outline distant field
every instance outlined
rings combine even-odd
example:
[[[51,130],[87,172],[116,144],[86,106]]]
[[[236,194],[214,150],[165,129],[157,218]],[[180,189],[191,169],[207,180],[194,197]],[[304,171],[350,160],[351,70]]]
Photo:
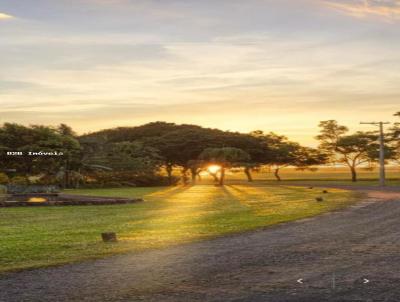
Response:
[[[351,177],[348,169],[343,167],[332,168],[330,167],[322,167],[315,171],[300,171],[293,168],[286,168],[281,170],[280,175],[283,180],[303,180],[330,181],[351,182]],[[371,171],[360,168],[358,171],[358,177],[360,181],[370,181],[370,184],[378,184],[379,174],[378,168],[375,168]],[[387,179],[393,184],[400,184],[400,167],[388,167],[386,173]],[[253,176],[255,180],[269,180],[273,181],[276,180],[272,172],[271,173],[265,170],[259,173],[255,172],[254,171]],[[244,179],[244,173],[229,173],[227,177],[231,179]]]
[[[58,264],[105,256],[130,251],[137,251],[199,240],[232,233],[245,231],[311,216],[344,207],[356,202],[360,193],[330,189],[330,194],[324,194],[326,201],[321,203],[315,202],[315,197],[322,195],[320,189],[311,190],[301,187],[277,186],[259,186],[242,183],[223,187],[216,187],[212,185],[203,185],[167,188],[132,188],[77,190],[68,193],[105,196],[144,197],[146,202],[128,205],[26,208],[0,208],[0,272]],[[100,233],[106,231],[116,231],[121,242],[115,244],[103,244],[100,239]]]

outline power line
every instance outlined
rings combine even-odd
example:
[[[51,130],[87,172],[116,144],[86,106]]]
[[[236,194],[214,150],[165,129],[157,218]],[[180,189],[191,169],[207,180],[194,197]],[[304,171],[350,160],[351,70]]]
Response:
[[[384,122],[380,121],[382,122],[361,122],[360,124],[370,125],[374,125],[379,127],[379,146],[380,144],[379,152],[380,172],[379,183],[380,181],[380,186],[385,186],[385,148],[384,129],[384,125],[387,125],[391,123],[389,122]]]

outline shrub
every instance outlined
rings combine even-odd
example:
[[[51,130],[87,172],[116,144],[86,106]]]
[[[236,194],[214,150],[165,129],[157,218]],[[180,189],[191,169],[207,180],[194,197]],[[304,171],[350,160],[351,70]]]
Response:
[[[0,184],[4,185],[9,183],[9,178],[6,174],[2,173],[0,173]]]
[[[0,185],[0,202],[1,200],[1,195],[8,193],[7,192],[7,187],[3,185]]]
[[[16,176],[11,179],[11,184],[20,185],[29,185],[29,183],[30,183],[28,178],[23,176]]]
[[[52,175],[43,175],[35,181],[35,184],[42,185],[55,185],[59,184],[59,181],[56,176]]]

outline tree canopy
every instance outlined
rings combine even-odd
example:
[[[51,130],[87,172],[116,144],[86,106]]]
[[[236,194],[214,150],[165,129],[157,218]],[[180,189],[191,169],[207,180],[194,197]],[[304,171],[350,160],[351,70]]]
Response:
[[[28,127],[16,124],[6,123],[0,129],[0,148],[1,154],[0,169],[14,169],[17,173],[28,174],[33,174],[50,173],[58,169],[65,164],[66,159],[76,156],[80,151],[80,146],[78,141],[73,137],[68,134],[66,135],[55,128],[37,125]],[[16,154],[22,152],[25,156],[16,155],[6,156],[7,152],[12,152]]]
[[[336,163],[334,162],[345,164],[350,169],[352,181],[357,182],[357,167],[378,161],[379,153],[378,134],[375,132],[363,132],[359,131],[352,134],[347,134],[349,130],[347,127],[340,125],[334,120],[329,120],[327,121],[322,121],[319,126],[321,128],[320,135],[316,136],[320,143],[319,148],[329,156],[331,162]],[[390,146],[386,144],[386,159],[390,159],[393,155]]]
[[[207,148],[200,154],[199,158],[213,164],[219,165],[221,167],[219,183],[220,185],[224,185],[225,175],[225,169],[230,167],[243,165],[247,162],[249,162],[251,158],[249,154],[243,150],[238,148],[230,147],[224,147],[222,148]]]
[[[316,137],[320,143],[318,149],[306,147],[283,136],[271,132],[255,131],[247,134],[184,124],[180,125],[164,122],[155,122],[135,127],[121,127],[80,135],[74,132],[70,126],[64,124],[54,127],[38,125],[26,126],[10,123],[6,123],[0,126],[0,173],[3,173],[2,182],[12,182],[13,178],[26,181],[32,179],[49,182],[57,182],[66,187],[74,187],[83,182],[95,184],[99,182],[105,185],[118,182],[145,185],[175,184],[178,180],[175,171],[179,171],[183,183],[189,182],[189,172],[194,183],[202,171],[209,171],[209,165],[219,165],[219,171],[212,174],[222,186],[224,182],[226,169],[234,169],[245,173],[248,181],[253,181],[252,172],[266,166],[272,169],[277,180],[281,180],[280,171],[286,167],[295,167],[299,169],[310,169],[328,162],[344,164],[350,169],[353,181],[357,181],[357,167],[376,162],[378,158],[379,145],[377,141],[378,136],[377,132],[356,132],[349,135],[349,129],[334,120],[320,122],[320,134]],[[400,151],[400,125],[395,125],[386,138],[386,159],[399,159]],[[18,156],[19,152],[25,156]],[[400,117],[400,112],[395,115]]]

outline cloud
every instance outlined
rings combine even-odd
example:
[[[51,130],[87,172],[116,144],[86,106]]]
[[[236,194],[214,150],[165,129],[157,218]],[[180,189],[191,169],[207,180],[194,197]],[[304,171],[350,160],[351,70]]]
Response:
[[[336,10],[357,18],[376,17],[382,18],[387,21],[395,21],[400,20],[400,0],[353,0],[349,1],[347,0],[345,1],[324,1],[328,6]]]
[[[14,18],[14,17],[8,14],[2,13],[0,11],[0,20],[5,20]]]
[[[4,80],[0,79],[0,95],[6,92],[14,91],[18,91],[22,89],[28,89],[41,87],[39,85],[32,83],[28,81],[14,81]]]

